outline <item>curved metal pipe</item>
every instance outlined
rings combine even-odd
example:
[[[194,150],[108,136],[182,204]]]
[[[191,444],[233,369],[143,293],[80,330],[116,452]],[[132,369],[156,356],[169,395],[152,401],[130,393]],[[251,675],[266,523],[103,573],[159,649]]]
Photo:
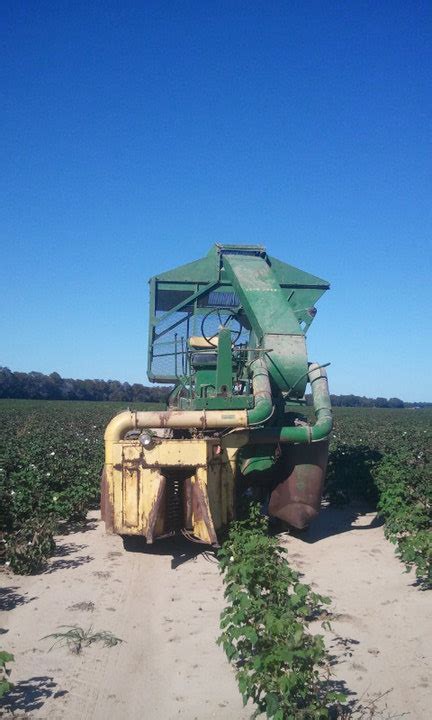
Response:
[[[112,444],[120,441],[126,432],[134,429],[157,428],[197,428],[201,429],[235,427],[247,427],[247,418],[245,410],[229,411],[208,411],[204,410],[194,411],[169,410],[165,411],[125,411],[115,416],[106,427],[105,434],[106,462],[111,462],[108,458],[111,452]]]
[[[251,425],[263,423],[270,418],[274,410],[272,400],[269,376],[265,362],[261,357],[251,362],[251,367],[255,405],[253,409],[247,410],[200,410],[196,411],[182,410],[150,411],[125,411],[115,416],[106,427],[105,434],[106,462],[110,462],[112,444],[118,442],[128,430],[150,428],[189,428],[210,429],[233,427],[240,427],[245,428]]]
[[[248,442],[255,444],[268,443],[305,443],[318,442],[327,438],[333,428],[333,422],[326,370],[316,363],[310,363],[308,376],[312,391],[314,411],[317,419],[313,426],[299,426],[267,427],[257,430],[253,430],[248,433]]]
[[[269,372],[264,358],[261,357],[254,360],[251,364],[253,386],[254,408],[247,410],[247,425],[263,424],[272,416],[274,409],[270,383]]]

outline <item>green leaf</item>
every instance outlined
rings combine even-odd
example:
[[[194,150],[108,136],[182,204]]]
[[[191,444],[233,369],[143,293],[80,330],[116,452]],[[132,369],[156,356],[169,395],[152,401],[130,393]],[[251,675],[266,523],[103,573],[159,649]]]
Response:
[[[4,665],[5,663],[14,661],[14,655],[8,652],[4,651],[0,651],[0,664]]]
[[[266,702],[266,713],[268,718],[273,718],[275,714],[278,710],[280,705],[278,696],[274,693],[268,693],[265,698]]]

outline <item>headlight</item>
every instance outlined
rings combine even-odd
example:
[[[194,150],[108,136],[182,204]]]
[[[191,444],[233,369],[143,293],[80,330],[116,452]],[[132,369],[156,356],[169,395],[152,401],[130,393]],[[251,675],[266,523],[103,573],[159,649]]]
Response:
[[[139,442],[141,443],[143,447],[147,449],[151,449],[155,444],[154,437],[150,432],[146,431],[145,431],[140,434],[139,438]]]

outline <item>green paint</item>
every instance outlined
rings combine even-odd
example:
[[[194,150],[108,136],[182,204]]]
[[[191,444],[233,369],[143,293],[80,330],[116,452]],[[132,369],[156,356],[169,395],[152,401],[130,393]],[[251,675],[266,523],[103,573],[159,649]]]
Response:
[[[231,333],[229,329],[221,329],[218,336],[217,358],[216,381],[216,394],[219,396],[223,396],[227,397],[232,395],[233,379],[232,354],[231,341]]]
[[[253,473],[261,473],[271,470],[276,462],[275,450],[274,446],[258,446],[249,445],[240,449],[238,456],[238,462],[239,468],[243,476],[247,477]]]
[[[202,316],[216,307],[227,307],[239,311],[250,330],[249,346],[267,349],[265,358],[275,389],[290,393],[291,398],[302,398],[307,380],[307,360],[304,334],[314,317],[313,305],[329,286],[328,282],[267,255],[264,246],[242,245],[214,245],[203,258],[157,275],[150,282],[150,306],[148,376],[151,381],[177,383],[180,377],[193,376],[191,398],[204,402],[203,393],[212,397],[211,389],[203,390],[207,383],[215,386],[214,396],[227,400],[232,391],[232,381],[245,376],[244,369],[234,363],[227,353],[228,340],[220,339],[215,377],[209,377],[210,368],[191,367],[187,347],[187,339],[193,334],[200,334]],[[228,294],[234,304],[226,306]],[[220,392],[220,388],[225,386],[228,390]]]
[[[307,357],[303,331],[296,316],[280,286],[278,279],[267,261],[263,257],[231,255],[224,258],[224,268],[240,300],[260,346],[269,350],[266,356],[267,366],[274,382],[281,391],[291,391],[292,396],[300,397],[304,394],[307,378]]]

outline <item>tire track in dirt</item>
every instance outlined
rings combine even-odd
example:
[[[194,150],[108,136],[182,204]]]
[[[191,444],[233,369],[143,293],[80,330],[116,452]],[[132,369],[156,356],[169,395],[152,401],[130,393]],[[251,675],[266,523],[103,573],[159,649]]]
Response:
[[[2,644],[16,654],[12,675],[17,689],[4,706],[9,707],[14,696],[16,710],[27,708],[30,717],[41,720],[104,720],[108,717],[151,720],[184,718],[200,720],[249,717],[251,713],[243,708],[232,671],[217,643],[219,613],[223,607],[222,582],[215,559],[201,552],[201,547],[183,543],[159,543],[143,552],[142,542],[129,542],[129,550],[124,548],[121,537],[105,535],[102,523],[97,522],[93,529],[58,538],[58,556],[52,559],[47,574],[31,577],[20,577],[7,573],[2,576],[2,585],[16,587],[16,592],[29,600],[1,614],[0,626],[7,630]],[[95,645],[84,649],[80,655],[73,655],[64,647],[56,647],[49,653],[50,641],[40,639],[65,624],[76,624],[86,629],[91,624],[95,630],[109,630],[124,641],[111,649]],[[94,603],[94,612],[72,608],[83,603]]]

